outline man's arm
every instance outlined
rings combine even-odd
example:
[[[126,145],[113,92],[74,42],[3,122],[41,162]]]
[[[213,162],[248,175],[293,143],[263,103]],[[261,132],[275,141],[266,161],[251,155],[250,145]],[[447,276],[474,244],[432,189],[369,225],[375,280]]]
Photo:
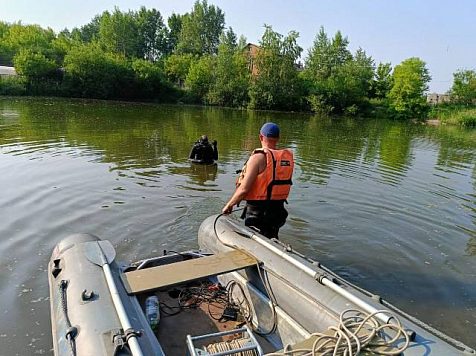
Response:
[[[189,157],[191,159],[195,159],[196,154],[197,146],[195,143],[191,150]]]
[[[229,201],[222,210],[222,213],[226,214],[231,212],[234,206],[243,200],[250,191],[259,173],[260,164],[266,157],[261,154],[255,154],[250,157],[247,163],[246,167],[246,173],[244,178],[240,185],[236,188],[235,192]]]

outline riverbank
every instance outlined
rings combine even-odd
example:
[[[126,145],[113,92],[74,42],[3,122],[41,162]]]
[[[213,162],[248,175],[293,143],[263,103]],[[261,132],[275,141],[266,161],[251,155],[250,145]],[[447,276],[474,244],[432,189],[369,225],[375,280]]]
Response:
[[[443,106],[436,106],[429,112],[428,117],[430,122],[437,120],[441,123],[458,125],[468,127],[476,127],[476,107],[441,105]]]
[[[125,103],[137,103],[185,105],[222,108],[240,110],[250,110],[258,112],[301,114],[306,114],[311,115],[316,114],[309,110],[292,111],[256,109],[251,109],[244,107],[239,108],[204,104],[195,102],[191,100],[187,93],[179,88],[176,88],[175,96],[168,96],[161,99],[163,100],[153,100],[149,98],[136,99],[112,98],[108,99],[102,98],[78,98],[65,95],[32,95],[28,93],[25,88],[25,84],[20,77],[8,77],[0,79],[0,98],[28,97],[39,99],[45,98],[54,99],[70,99],[95,100],[114,103],[124,102]],[[468,127],[476,127],[476,107],[470,107],[458,105],[451,105],[445,104],[431,107],[426,117],[422,119],[410,119],[413,121],[425,120],[428,125],[435,126],[442,124],[447,124]],[[368,100],[362,113],[358,115],[330,115],[320,114],[324,116],[335,117],[355,116],[372,118],[393,119],[387,100],[375,100]]]

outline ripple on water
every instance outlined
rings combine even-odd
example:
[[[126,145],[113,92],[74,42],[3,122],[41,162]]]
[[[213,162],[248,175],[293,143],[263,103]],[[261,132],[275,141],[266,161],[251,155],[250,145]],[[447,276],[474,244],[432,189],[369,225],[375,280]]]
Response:
[[[250,151],[260,144],[256,135],[263,121],[277,121],[283,129],[283,144],[294,148],[296,161],[294,184],[287,208],[290,214],[287,223],[280,232],[281,239],[356,283],[395,302],[399,307],[443,329],[462,341],[475,344],[465,324],[476,324],[474,310],[476,290],[476,167],[476,135],[470,131],[445,128],[434,129],[408,123],[380,120],[332,119],[286,114],[203,108],[59,100],[6,102],[0,98],[0,187],[0,213],[2,217],[0,230],[0,265],[5,268],[0,276],[0,340],[6,353],[24,355],[51,348],[46,271],[51,248],[62,238],[74,232],[88,232],[112,241],[120,259],[130,261],[162,254],[163,250],[197,249],[197,228],[205,218],[220,211],[234,189],[235,171],[241,168]],[[187,161],[190,145],[204,132],[219,141],[220,157],[218,167],[194,165]]]

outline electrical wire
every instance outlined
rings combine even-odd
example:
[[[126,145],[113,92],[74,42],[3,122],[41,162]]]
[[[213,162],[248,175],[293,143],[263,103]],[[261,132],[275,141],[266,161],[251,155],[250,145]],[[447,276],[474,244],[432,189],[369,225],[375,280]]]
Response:
[[[253,255],[249,252],[235,245],[229,244],[220,239],[217,230],[217,222],[219,218],[225,214],[221,213],[215,218],[213,226],[215,234],[218,240],[225,246],[234,249],[238,250],[246,254],[256,262],[257,271],[260,278],[267,294],[270,300],[271,308],[273,316],[273,325],[269,330],[265,331],[262,330],[259,325],[255,326],[255,323],[252,322],[252,314],[251,305],[247,299],[246,295],[242,287],[239,283],[235,281],[230,281],[237,285],[238,285],[240,289],[244,299],[246,299],[247,305],[250,307],[247,311],[240,309],[240,310],[244,316],[246,311],[249,317],[245,317],[247,324],[251,327],[253,331],[262,336],[266,336],[275,332],[277,328],[277,316],[276,307],[277,303],[274,294],[269,283],[268,279],[264,277],[262,269],[260,265],[260,261]],[[230,211],[233,212],[243,210],[243,208]],[[238,303],[239,308],[243,303]],[[232,296],[234,294],[228,293]]]
[[[229,302],[226,289],[216,284],[203,283],[199,286],[188,287],[181,290],[177,298],[178,299],[177,306],[171,306],[161,301],[159,304],[161,313],[168,316],[173,316],[178,314],[187,309],[194,309],[198,308],[203,304],[207,304],[207,309],[209,314],[212,319],[219,321],[223,319],[222,314],[218,317],[216,312],[212,312],[211,305],[217,309],[225,310],[228,307],[232,306]]]

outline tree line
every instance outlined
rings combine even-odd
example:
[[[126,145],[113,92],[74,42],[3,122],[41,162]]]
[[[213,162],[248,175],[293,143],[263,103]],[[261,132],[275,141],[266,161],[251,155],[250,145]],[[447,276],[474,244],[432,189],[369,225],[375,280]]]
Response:
[[[399,118],[412,118],[425,117],[429,110],[425,95],[431,78],[425,62],[418,58],[410,58],[392,68],[391,63],[378,63],[360,47],[353,54],[349,49],[349,40],[339,31],[330,37],[321,26],[310,49],[305,54],[298,43],[299,34],[292,30],[285,36],[273,30],[272,26],[266,25],[256,55],[250,55],[245,36],[238,37],[231,27],[225,27],[225,13],[217,6],[211,5],[205,0],[197,0],[189,13],[173,14],[165,21],[159,10],[142,7],[137,11],[122,11],[117,7],[96,16],[81,28],[65,29],[57,34],[50,28],[45,29],[39,26],[0,22],[0,65],[14,65],[19,77],[2,78],[0,82],[0,94],[58,95],[75,97],[195,103],[254,109],[308,111],[329,114],[389,116]],[[461,71],[456,73],[452,91],[459,100],[472,104],[476,96],[476,77],[474,71]],[[297,61],[304,57],[304,67],[297,66]],[[257,70],[252,73],[251,64]]]

